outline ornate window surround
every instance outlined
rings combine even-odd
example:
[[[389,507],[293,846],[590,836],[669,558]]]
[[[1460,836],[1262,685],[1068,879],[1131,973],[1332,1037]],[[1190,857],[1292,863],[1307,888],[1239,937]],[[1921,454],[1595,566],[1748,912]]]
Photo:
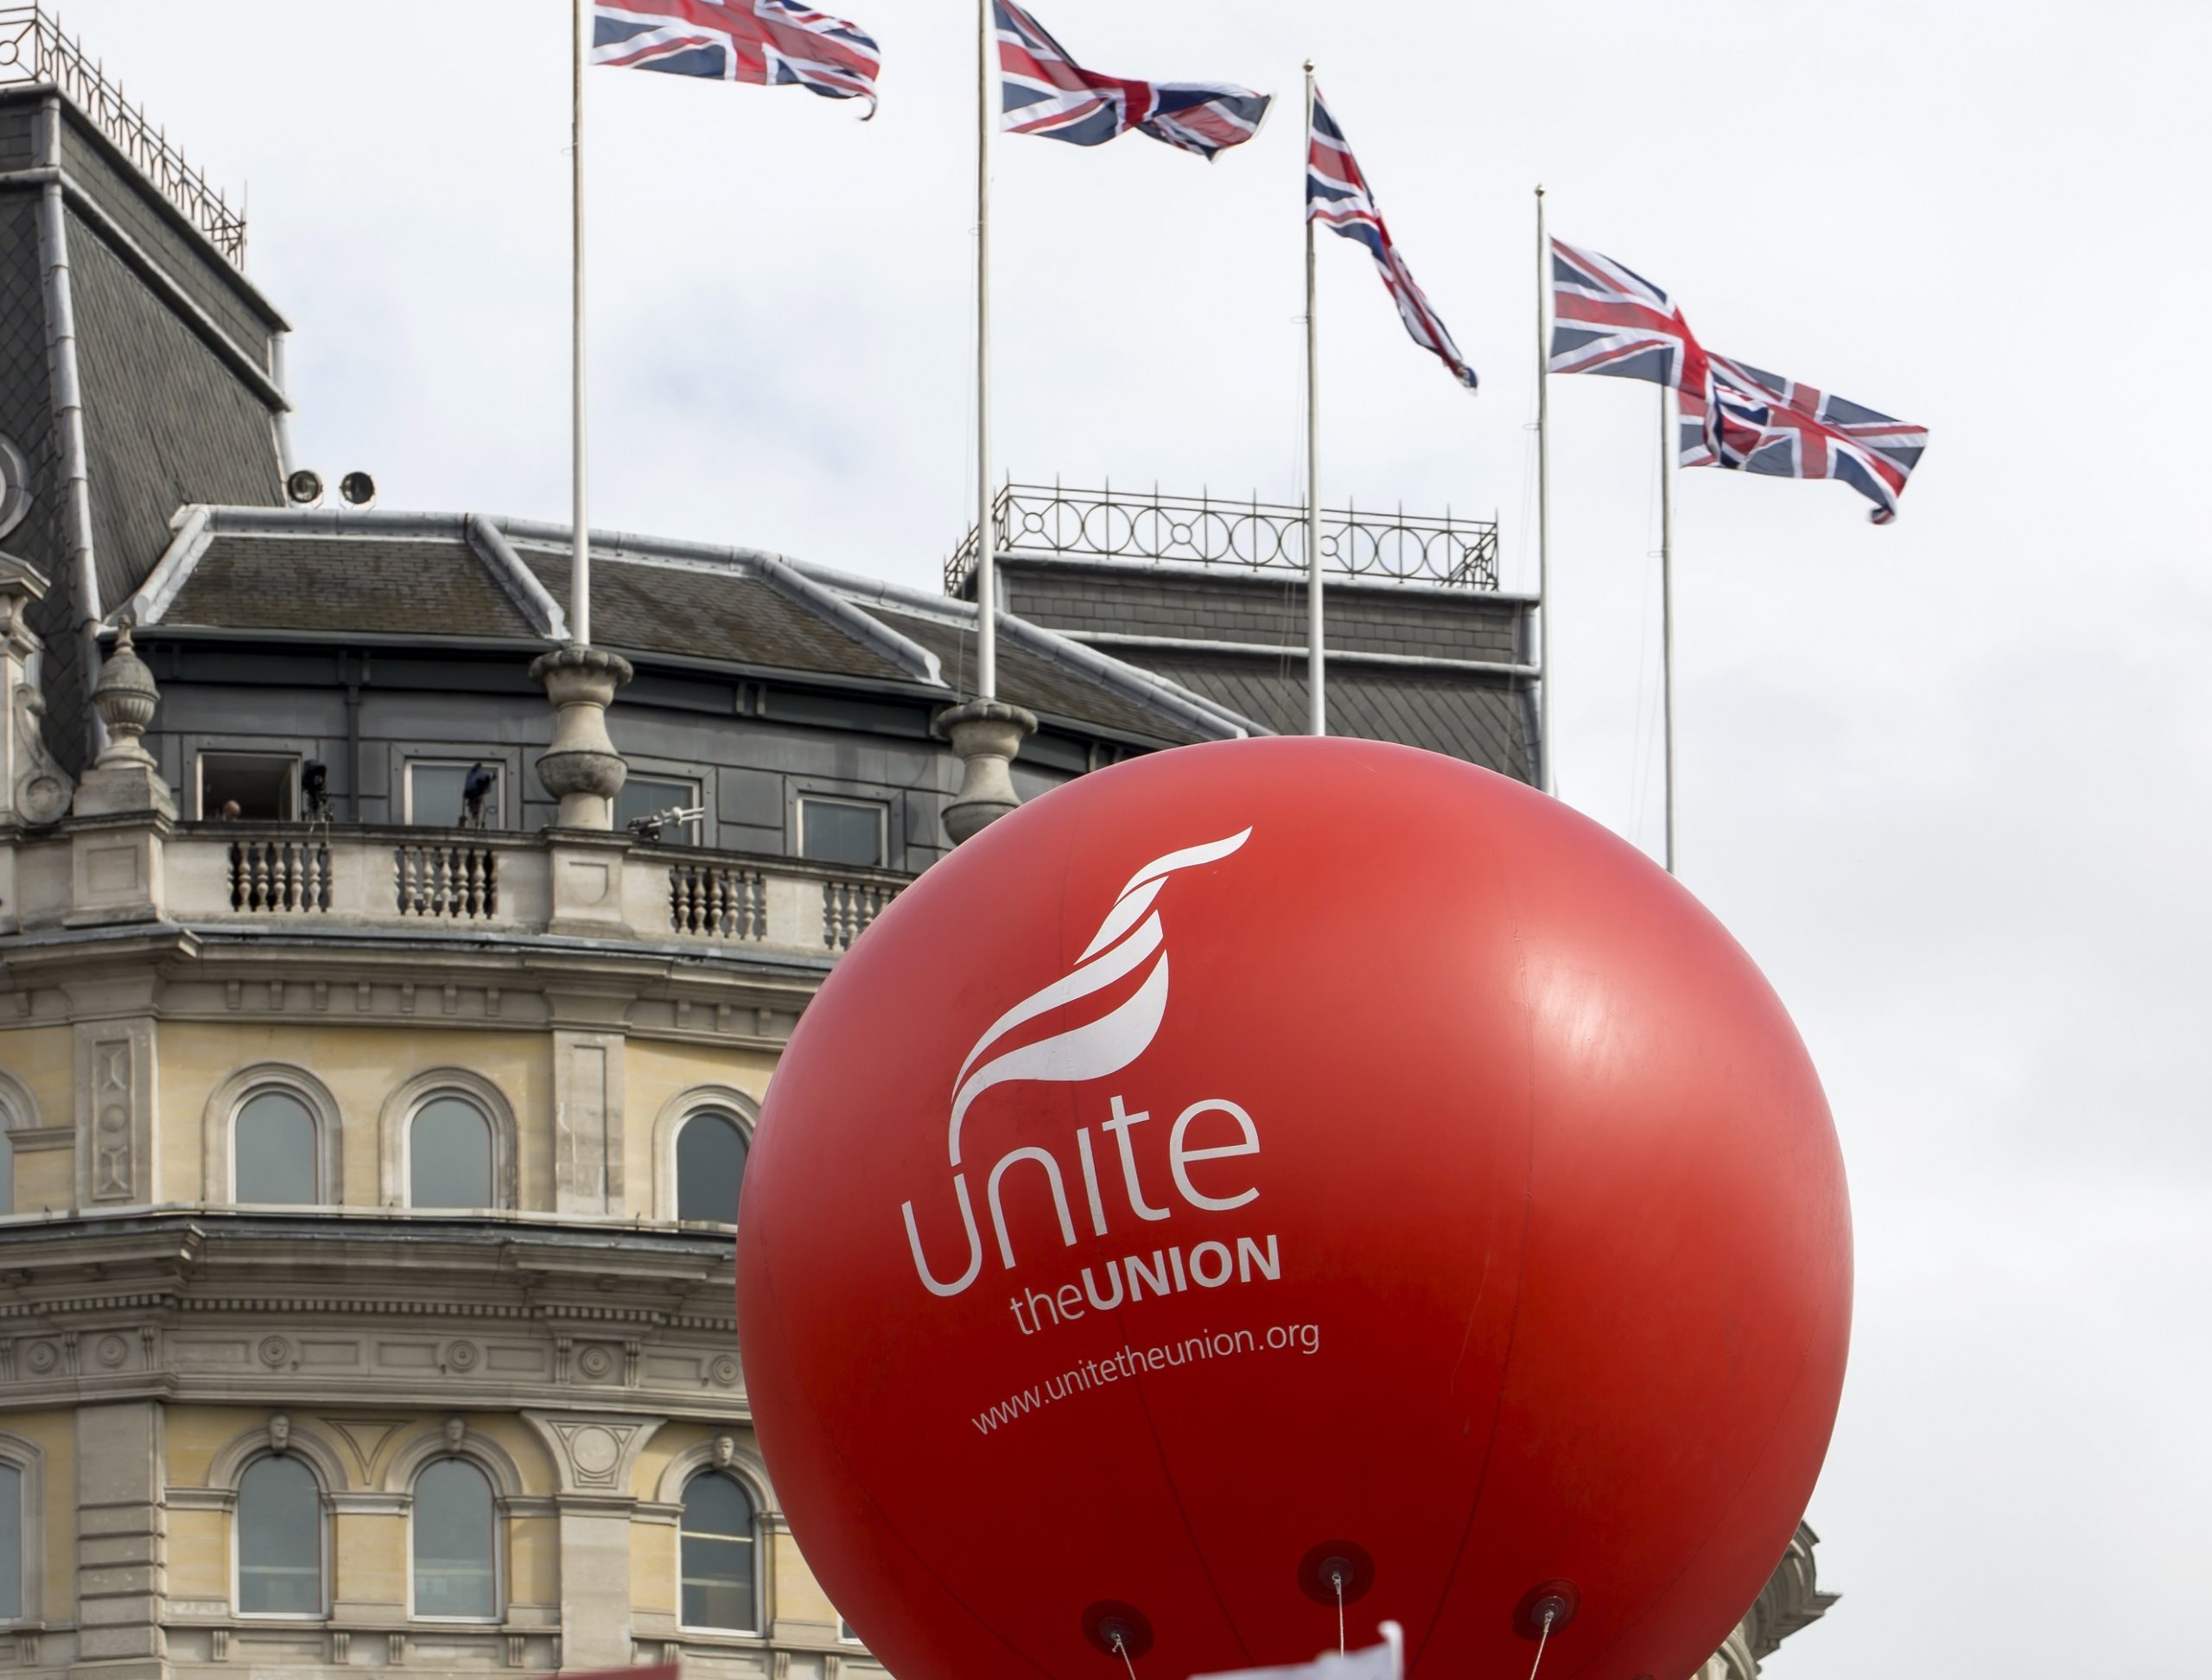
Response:
[[[315,1455],[288,1447],[281,1451],[264,1442],[263,1450],[247,1458],[228,1486],[230,1497],[228,1580],[232,1613],[241,1620],[296,1624],[321,1622],[330,1619],[334,1574],[334,1539],[333,1489]],[[238,1502],[244,1476],[257,1464],[276,1458],[297,1459],[306,1468],[318,1491],[321,1577],[317,1610],[310,1613],[246,1612],[243,1607],[239,1574],[242,1542]]]
[[[0,1430],[0,1462],[16,1470],[21,1479],[22,1518],[22,1616],[0,1622],[0,1627],[35,1632],[43,1627],[46,1589],[45,1549],[46,1510],[43,1451],[35,1441]]]
[[[675,1223],[678,1217],[677,1141],[683,1124],[701,1110],[722,1111],[735,1120],[750,1147],[760,1114],[760,1100],[730,1085],[702,1083],[682,1090],[661,1106],[653,1124],[653,1202],[652,1216],[656,1221]]]
[[[343,1204],[343,1118],[338,1102],[327,1086],[308,1070],[289,1063],[265,1061],[240,1069],[219,1084],[211,1094],[203,1113],[203,1200],[222,1206],[235,1201],[235,1136],[238,1114],[248,1099],[263,1090],[279,1090],[303,1103],[315,1126],[317,1206],[336,1206]]]
[[[385,1099],[379,1116],[379,1204],[389,1208],[410,1207],[409,1136],[416,1110],[435,1097],[448,1094],[462,1097],[480,1109],[490,1123],[493,1136],[493,1188],[499,1209],[518,1207],[518,1128],[514,1110],[503,1091],[491,1080],[470,1069],[440,1066],[420,1072],[395,1088]]]
[[[501,1626],[511,1606],[509,1527],[512,1518],[552,1504],[526,1496],[522,1472],[512,1456],[496,1441],[467,1426],[466,1418],[457,1415],[446,1419],[439,1429],[419,1432],[391,1454],[382,1477],[384,1492],[393,1497],[407,1524],[406,1598],[408,1620],[442,1627]],[[457,1458],[482,1471],[491,1486],[493,1508],[493,1614],[485,1618],[454,1618],[422,1615],[414,1607],[414,1492],[416,1477],[434,1462]]]
[[[657,1489],[657,1503],[669,1512],[677,1530],[675,1559],[675,1620],[685,1639],[710,1639],[755,1641],[766,1637],[775,1623],[774,1577],[768,1550],[782,1519],[766,1476],[766,1466],[757,1451],[734,1435],[724,1432],[699,1442],[674,1455],[664,1468]],[[703,1473],[721,1473],[737,1481],[751,1500],[754,1510],[754,1606],[757,1627],[746,1630],[695,1627],[682,1622],[682,1519],[686,1492],[692,1480]]]

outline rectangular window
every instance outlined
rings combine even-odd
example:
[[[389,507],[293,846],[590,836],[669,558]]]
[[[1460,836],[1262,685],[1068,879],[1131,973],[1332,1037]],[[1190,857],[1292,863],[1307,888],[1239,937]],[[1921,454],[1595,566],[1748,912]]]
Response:
[[[410,760],[405,767],[404,821],[414,826],[503,828],[503,765],[476,760]],[[473,791],[479,808],[473,813],[469,806]]]
[[[199,756],[199,816],[205,820],[289,821],[296,818],[299,760],[297,754],[233,752],[202,752]]]
[[[877,802],[807,796],[798,800],[799,854],[805,859],[875,868],[884,868],[887,849],[887,808]]]
[[[633,822],[661,816],[656,843],[689,845],[700,844],[703,828],[703,815],[688,823],[667,813],[697,810],[702,805],[701,784],[697,781],[631,774],[615,799],[614,824],[618,830],[627,830]]]

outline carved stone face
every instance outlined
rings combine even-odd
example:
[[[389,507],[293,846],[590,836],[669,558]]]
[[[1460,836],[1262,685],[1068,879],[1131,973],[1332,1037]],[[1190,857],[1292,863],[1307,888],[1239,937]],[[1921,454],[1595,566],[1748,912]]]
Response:
[[[466,1433],[467,1427],[465,1419],[457,1415],[446,1419],[443,1428],[445,1440],[449,1448],[457,1448],[461,1446]]]
[[[724,1435],[717,1437],[714,1444],[715,1462],[717,1467],[726,1469],[732,1464],[734,1455],[734,1441],[732,1436]]]
[[[273,1413],[269,1421],[269,1435],[271,1450],[280,1455],[288,1450],[291,1428],[289,1414],[282,1412]]]

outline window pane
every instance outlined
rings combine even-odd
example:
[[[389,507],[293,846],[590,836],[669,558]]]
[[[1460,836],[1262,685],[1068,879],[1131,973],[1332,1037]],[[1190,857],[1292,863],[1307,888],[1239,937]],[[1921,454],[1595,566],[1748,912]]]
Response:
[[[877,805],[808,799],[801,801],[801,856],[810,859],[874,867],[883,864],[884,808]]]
[[[23,1524],[22,1473],[16,1466],[0,1466],[0,1620],[18,1620],[23,1615]]]
[[[701,804],[698,783],[632,776],[616,795],[614,821],[617,830],[625,830],[632,820],[674,807],[690,809]],[[669,822],[659,830],[658,844],[697,844],[701,826]]]
[[[683,1622],[690,1626],[745,1630],[755,1627],[753,1511],[750,1498],[734,1480],[711,1471],[694,1478],[685,1490],[685,1507],[681,1526]]]
[[[418,1615],[490,1618],[497,1613],[494,1587],[494,1515],[491,1486],[480,1470],[461,1460],[441,1460],[426,1467],[416,1480],[414,1514],[414,1606]]]
[[[320,1200],[316,1182],[316,1142],[315,1120],[304,1104],[289,1091],[264,1090],[251,1096],[238,1111],[234,1135],[236,1200],[241,1203],[313,1204]]]
[[[240,1482],[238,1505],[238,1601],[240,1613],[317,1615],[322,1609],[321,1517],[319,1489],[311,1473],[296,1458],[267,1457],[255,1461]]]
[[[460,827],[465,819],[465,789],[467,780],[477,769],[482,769],[491,779],[484,801],[484,826],[494,829],[501,825],[501,785],[498,765],[438,764],[410,760],[406,768],[408,785],[407,814],[411,825]]]
[[[473,1104],[458,1097],[442,1096],[431,1099],[418,1110],[410,1129],[410,1206],[417,1208],[459,1207],[477,1208],[493,1206],[492,1132],[490,1123]]]
[[[682,1219],[734,1223],[747,1151],[747,1141],[739,1125],[724,1113],[708,1111],[695,1116],[684,1123],[677,1143],[677,1217]]]

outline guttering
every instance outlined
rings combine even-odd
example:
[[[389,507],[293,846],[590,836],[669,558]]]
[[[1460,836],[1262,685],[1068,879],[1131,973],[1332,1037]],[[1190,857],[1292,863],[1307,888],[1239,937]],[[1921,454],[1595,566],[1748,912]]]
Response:
[[[289,423],[290,409],[286,353],[289,330],[278,330],[270,335],[269,375],[283,401],[271,410],[271,421],[281,477],[288,480],[295,469],[296,460]]]
[[[64,498],[69,513],[73,555],[73,575],[83,683],[88,763],[105,745],[105,732],[88,699],[101,665],[97,632],[101,616],[90,502],[89,474],[71,296],[63,189],[60,171],[60,134],[59,94],[42,101],[38,115],[45,158],[55,173],[43,185],[38,203],[38,232],[53,410],[60,447]]]

